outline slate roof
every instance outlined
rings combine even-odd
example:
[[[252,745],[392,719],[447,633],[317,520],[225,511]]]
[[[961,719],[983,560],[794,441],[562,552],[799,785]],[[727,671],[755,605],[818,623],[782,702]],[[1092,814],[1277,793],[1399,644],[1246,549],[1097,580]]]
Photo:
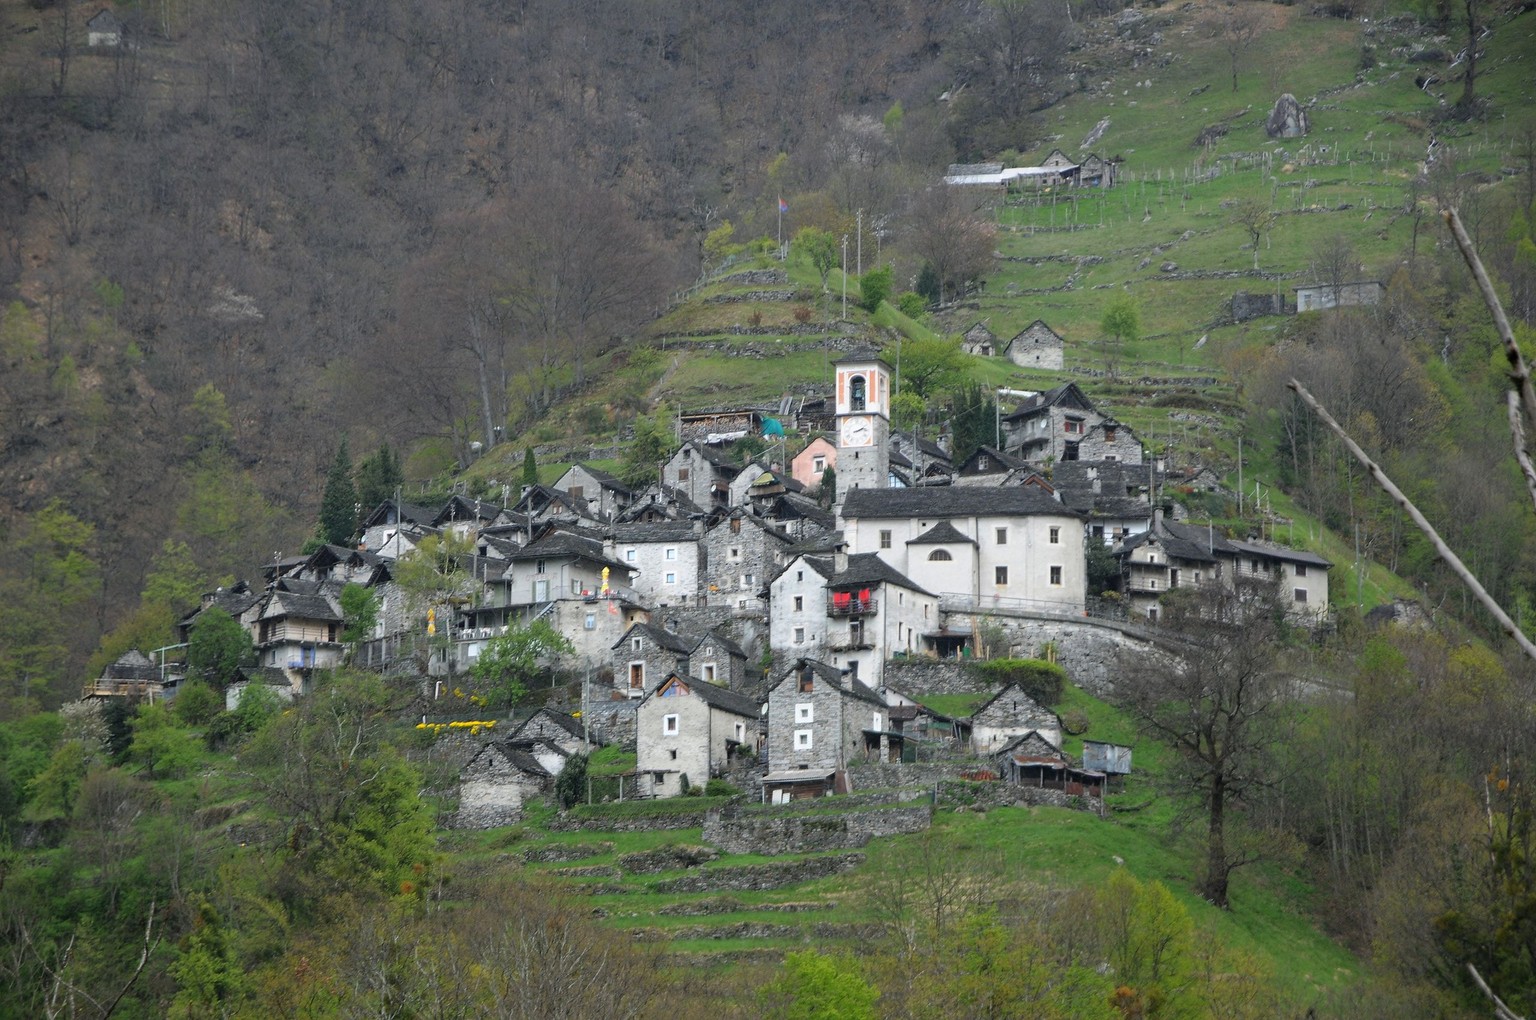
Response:
[[[1333,565],[1331,561],[1311,552],[1258,543],[1234,541],[1230,542],[1231,548],[1241,555],[1262,557],[1328,569]]]
[[[1030,417],[1047,408],[1059,405],[1087,410],[1096,410],[1077,384],[1069,382],[1024,400],[1014,411],[1003,416],[1003,420],[1012,421]]]
[[[628,523],[615,525],[610,529],[614,539],[619,542],[643,544],[652,543],[697,541],[699,536],[693,523],[688,521],[663,521],[651,523]]]
[[[781,676],[779,683],[797,678],[802,665],[808,667],[818,680],[825,683],[843,695],[865,701],[884,709],[888,708],[883,699],[874,691],[859,681],[845,674],[836,667],[811,659],[800,659]]]
[[[975,540],[963,534],[948,521],[942,521],[923,534],[908,541],[907,545],[943,544],[966,543],[973,545],[978,544]]]
[[[627,644],[633,635],[638,632],[663,648],[685,655],[690,654],[697,643],[662,627],[646,623],[634,623],[610,648],[617,649]]]
[[[613,490],[620,493],[632,495],[634,490],[628,486],[615,476],[608,472],[585,463],[581,463],[573,466],[580,467],[596,480],[605,488]]]
[[[1055,515],[1072,517],[1081,515],[1035,487],[927,487],[910,489],[887,489],[861,488],[850,491],[845,499],[842,514],[845,519],[880,519],[926,517]]]
[[[828,530],[836,527],[835,515],[821,506],[816,500],[795,492],[785,492],[773,503],[770,515],[778,519],[787,519],[786,509],[795,516],[816,524]]]
[[[927,591],[891,566],[874,553],[849,555],[847,567],[828,581],[829,586],[837,588],[885,583],[895,584],[916,592],[929,595],[934,594]]]
[[[487,754],[498,754],[504,757],[513,768],[520,772],[539,778],[549,778],[550,774],[526,749],[513,746],[509,741],[489,743],[476,757]]]
[[[107,666],[103,673],[102,679],[119,680],[157,680],[161,677],[159,670],[147,656],[136,649],[132,649]]]
[[[512,731],[508,739],[517,739],[519,734],[536,719],[543,717],[554,723],[574,737],[579,738],[584,738],[582,725],[579,720],[568,714],[545,707],[539,710]]]
[[[825,580],[832,578],[834,571],[834,565],[831,557],[822,557],[803,553],[790,559],[788,563],[774,575],[773,581],[777,581],[781,577],[797,562],[802,562]]]
[[[243,681],[249,683],[255,683],[284,688],[291,688],[291,683],[286,673],[281,668],[273,666],[243,666],[236,669],[235,682]]]
[[[534,541],[512,553],[509,559],[513,562],[523,562],[545,558],[578,558],[627,572],[632,569],[627,565],[608,558],[601,541],[566,529],[552,529],[537,537]]]
[[[991,697],[971,710],[970,717],[974,718],[979,715],[1011,690],[1017,690],[1026,700],[1043,714],[1048,713],[1059,718],[1059,714],[1049,707],[1038,702],[1014,682],[1008,682]]]
[[[241,581],[228,588],[220,588],[205,597],[207,604],[186,616],[179,624],[184,627],[189,626],[205,609],[217,607],[237,619],[263,596],[259,593],[253,593],[245,582]]]
[[[317,594],[313,595],[281,590],[270,592],[268,603],[261,614],[261,619],[271,619],[281,617],[340,622],[343,616],[327,597]]]
[[[889,370],[893,370],[891,365],[885,360],[879,350],[872,348],[859,348],[851,351],[842,357],[832,361],[834,365],[877,362],[883,365]]]
[[[482,500],[473,500],[461,494],[453,494],[444,504],[433,518],[432,524],[440,524],[450,521],[493,521],[502,512],[502,508]]]
[[[712,684],[696,677],[675,673],[670,674],[653,689],[649,696],[653,697],[670,681],[675,678],[683,682],[691,693],[713,707],[755,720],[760,716],[760,703],[753,699],[729,689]]]
[[[1116,550],[1116,555],[1124,555],[1139,547],[1152,543],[1155,538],[1169,557],[1187,561],[1214,562],[1218,559],[1214,550],[1230,553],[1224,540],[1217,536],[1215,547],[1205,541],[1196,542],[1165,533],[1155,535],[1150,532],[1139,532],[1124,539]]]
[[[430,527],[436,515],[435,510],[400,501],[398,505],[398,523],[414,525],[420,527]],[[392,499],[380,503],[363,521],[360,526],[364,529],[378,525],[390,523],[389,517],[395,516],[396,501]]]
[[[722,648],[728,655],[744,659],[748,656],[746,652],[737,642],[714,630],[707,632],[694,642],[693,651],[697,651],[701,647],[707,643],[712,643]]]

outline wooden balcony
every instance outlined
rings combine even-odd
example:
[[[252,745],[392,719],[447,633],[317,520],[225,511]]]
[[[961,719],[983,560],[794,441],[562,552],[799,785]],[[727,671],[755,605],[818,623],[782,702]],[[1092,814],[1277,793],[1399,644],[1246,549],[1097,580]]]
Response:
[[[832,598],[828,598],[827,611],[828,615],[834,617],[841,617],[862,616],[875,614],[878,610],[878,599],[872,597],[865,599],[851,599],[839,600]]]

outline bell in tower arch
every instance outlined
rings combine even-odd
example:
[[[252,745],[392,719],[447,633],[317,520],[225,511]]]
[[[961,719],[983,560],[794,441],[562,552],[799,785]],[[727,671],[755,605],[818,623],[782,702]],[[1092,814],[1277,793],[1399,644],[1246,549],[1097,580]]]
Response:
[[[866,407],[866,377],[862,375],[856,375],[851,379],[850,388],[850,409],[854,411],[863,411]]]

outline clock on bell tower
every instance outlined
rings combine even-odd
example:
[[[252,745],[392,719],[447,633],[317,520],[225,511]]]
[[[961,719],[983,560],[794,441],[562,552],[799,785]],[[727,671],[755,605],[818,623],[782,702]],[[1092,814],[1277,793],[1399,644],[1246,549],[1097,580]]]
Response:
[[[835,394],[838,457],[836,462],[838,505],[847,492],[855,488],[886,488],[890,485],[889,450],[889,412],[891,393],[891,367],[873,353],[848,355],[834,363],[836,385]]]

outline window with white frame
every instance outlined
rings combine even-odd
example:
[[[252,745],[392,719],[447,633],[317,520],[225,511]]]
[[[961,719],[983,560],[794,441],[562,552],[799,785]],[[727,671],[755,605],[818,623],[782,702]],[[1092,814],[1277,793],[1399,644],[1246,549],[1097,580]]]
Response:
[[[1008,584],[1008,568],[1005,564],[994,567],[994,582],[998,585],[1004,585]]]
[[[1062,566],[1056,565],[1050,566],[1050,584],[1054,586],[1060,586],[1062,583]]]
[[[668,585],[676,584],[677,576],[675,572],[669,571],[664,574],[664,583]]]
[[[805,627],[795,627],[793,633],[793,644],[803,644],[805,640]]]
[[[733,561],[739,561],[741,557],[741,552],[739,547],[733,547],[728,550],[728,560]]]
[[[703,667],[703,671],[702,678],[707,682],[713,683],[716,679],[716,668],[714,663],[706,663]]]
[[[797,612],[803,611],[804,605],[804,597],[796,594],[793,598],[793,610]]]
[[[802,723],[810,723],[814,721],[814,707],[813,703],[797,703],[795,706],[795,721],[797,724]]]
[[[1294,591],[1294,600],[1298,603],[1306,603],[1308,600],[1308,591],[1304,588],[1296,588]]]
[[[594,630],[596,626],[596,614],[592,613],[586,613],[584,620],[584,630]]]
[[[679,732],[679,720],[680,718],[678,714],[666,714],[663,719],[663,735],[677,735]]]
[[[1006,545],[1008,540],[1008,529],[1005,527],[998,527],[995,529],[996,545]]]
[[[638,637],[632,638],[631,645],[633,651],[640,651],[642,647],[642,638]]]
[[[1307,576],[1307,569],[1306,565],[1297,563],[1294,568],[1294,573],[1296,577],[1303,577]]]
[[[633,548],[629,548],[625,550],[625,556],[626,562],[636,562],[637,558],[637,550]]]
[[[669,547],[664,550],[664,559],[668,561],[675,561],[677,558],[677,549],[674,547]]]
[[[1060,536],[1061,530],[1059,526],[1053,526],[1049,528],[1049,544],[1060,544]]]
[[[808,750],[813,747],[812,736],[812,731],[808,729],[795,730],[795,741],[794,745],[796,750]]]
[[[882,549],[888,549],[892,548],[892,540],[893,534],[891,530],[880,530],[879,535],[879,547]]]

